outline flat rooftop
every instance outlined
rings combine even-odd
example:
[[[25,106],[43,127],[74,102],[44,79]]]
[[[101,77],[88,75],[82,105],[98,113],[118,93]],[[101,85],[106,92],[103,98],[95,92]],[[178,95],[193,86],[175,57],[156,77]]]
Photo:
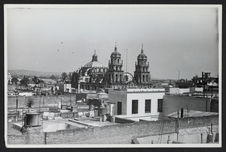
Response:
[[[189,117],[196,117],[211,116],[218,115],[218,113],[214,112],[209,112],[199,111],[189,110],[189,111],[186,109],[184,109],[184,118]],[[174,112],[172,113],[166,116],[173,118],[177,118],[178,116],[178,112]],[[179,117],[180,115],[180,110],[179,112]]]
[[[100,127],[104,126],[115,125],[119,123],[108,122],[110,121],[99,122],[101,121],[99,119],[87,118],[82,118],[78,119],[70,119],[71,122],[80,124],[91,127]]]
[[[75,129],[76,128],[84,128],[88,127],[77,123],[74,123],[67,120],[69,119],[57,119],[55,120],[46,120],[42,121],[43,131],[44,132],[55,132],[59,130]]]
[[[126,88],[128,89],[116,90],[109,90],[109,92],[119,92],[134,93],[143,93],[148,92],[146,93],[151,92],[165,92],[165,88]]]

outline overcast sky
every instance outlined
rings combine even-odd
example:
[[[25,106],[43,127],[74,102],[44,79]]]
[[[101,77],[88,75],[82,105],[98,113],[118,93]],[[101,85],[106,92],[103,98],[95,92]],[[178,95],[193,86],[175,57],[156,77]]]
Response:
[[[93,6],[89,7],[83,6],[72,8],[31,8],[27,9],[15,8],[7,8],[7,35],[8,69],[21,69],[56,72],[71,72],[76,70],[90,61],[95,49],[98,55],[98,61],[107,66],[110,55],[114,49],[115,42],[117,42],[118,49],[121,54],[124,61],[123,69],[126,70],[126,51],[127,49],[127,71],[133,73],[135,69],[135,62],[139,53],[140,53],[142,42],[144,47],[144,53],[148,56],[149,68],[152,78],[169,78],[176,79],[178,76],[178,71],[180,71],[180,78],[190,78],[196,74],[201,75],[202,71],[211,72],[211,75],[216,76],[218,71],[218,44],[217,35],[218,31],[217,26],[217,9],[213,7],[169,7],[129,6],[103,6]]]

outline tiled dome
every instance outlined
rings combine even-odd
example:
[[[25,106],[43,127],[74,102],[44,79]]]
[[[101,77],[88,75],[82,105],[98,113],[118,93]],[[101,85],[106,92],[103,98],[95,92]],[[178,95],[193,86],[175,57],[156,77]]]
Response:
[[[88,68],[95,67],[104,67],[103,64],[97,61],[92,61],[84,65],[84,67],[90,67]]]

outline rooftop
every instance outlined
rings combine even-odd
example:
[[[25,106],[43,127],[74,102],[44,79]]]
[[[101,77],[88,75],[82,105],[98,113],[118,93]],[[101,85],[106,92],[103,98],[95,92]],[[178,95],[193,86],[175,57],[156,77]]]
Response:
[[[189,117],[198,117],[209,116],[218,115],[218,113],[212,112],[197,111],[184,109],[184,118]],[[168,117],[175,118],[179,117],[178,116],[178,112],[174,112],[170,114],[169,113]],[[180,111],[179,114],[180,116]]]
[[[121,92],[134,93],[138,93],[153,92],[165,92],[165,88],[126,88],[128,89],[116,90],[108,90],[111,91]]]
[[[90,68],[93,67],[104,67],[103,64],[97,61],[93,61],[89,62],[83,66],[86,67]]]

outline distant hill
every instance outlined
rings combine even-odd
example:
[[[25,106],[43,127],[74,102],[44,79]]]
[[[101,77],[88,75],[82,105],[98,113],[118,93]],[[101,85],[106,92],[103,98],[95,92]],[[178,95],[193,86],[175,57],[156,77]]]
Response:
[[[8,70],[9,73],[13,76],[25,76],[23,75],[30,76],[45,77],[50,77],[52,75],[59,77],[61,74],[60,72],[47,72],[37,71],[29,70],[20,69],[16,70]]]

